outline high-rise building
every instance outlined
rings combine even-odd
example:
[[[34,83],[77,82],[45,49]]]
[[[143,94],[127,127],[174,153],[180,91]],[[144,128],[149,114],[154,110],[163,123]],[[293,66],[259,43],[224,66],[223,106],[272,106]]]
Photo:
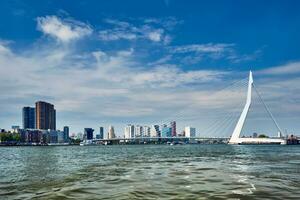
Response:
[[[46,102],[40,101],[39,101],[35,103],[36,105],[35,111],[36,115],[36,127],[37,129],[48,130],[46,129],[55,130],[56,128],[56,110],[54,109],[54,105],[51,104]]]
[[[126,127],[125,125],[124,132],[124,138],[130,138],[130,126],[132,125],[127,125]]]
[[[64,126],[63,129],[63,134],[64,136],[63,137],[65,142],[67,142],[69,139],[69,127],[68,126]]]
[[[165,126],[167,127],[163,127],[161,131],[161,137],[172,137],[172,133],[170,132],[172,131],[171,127],[169,127]]]
[[[127,138],[134,138],[135,134],[134,125],[128,124],[125,128],[124,133],[124,137]]]
[[[171,121],[170,126],[171,124],[171,128],[172,130],[171,131],[172,137],[176,137],[177,133],[176,132],[176,121]]]
[[[160,137],[161,135],[160,134],[159,125],[152,125],[151,127],[150,136],[153,137]]]
[[[104,139],[104,127],[100,127],[99,130],[99,139]]]
[[[22,112],[23,129],[35,129],[35,108],[31,107],[23,107]]]
[[[113,126],[109,126],[108,139],[116,138],[115,137],[114,127]]]
[[[135,137],[142,137],[143,135],[143,127],[139,125],[136,125],[135,130]]]
[[[93,138],[93,133],[94,129],[90,128],[84,128],[84,134],[87,140],[92,140]]]
[[[149,126],[144,126],[143,129],[143,136],[146,137],[150,137],[151,130]]]
[[[196,137],[196,129],[188,126],[189,127],[185,127],[184,133],[185,131],[185,137]]]

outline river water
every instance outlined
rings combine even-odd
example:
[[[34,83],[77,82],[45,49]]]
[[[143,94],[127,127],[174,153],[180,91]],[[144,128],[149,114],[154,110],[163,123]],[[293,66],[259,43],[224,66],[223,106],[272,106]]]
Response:
[[[183,145],[179,146],[155,145],[117,145],[113,146],[71,146],[27,147],[0,147],[0,199],[262,199],[300,199],[300,146],[260,145],[247,145],[243,146],[225,145]]]

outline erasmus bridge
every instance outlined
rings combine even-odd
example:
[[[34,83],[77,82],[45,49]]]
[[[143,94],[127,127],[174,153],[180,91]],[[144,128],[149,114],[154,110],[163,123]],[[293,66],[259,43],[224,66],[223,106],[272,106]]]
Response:
[[[252,72],[250,71],[247,79],[246,86],[247,86],[246,101],[242,110],[239,110],[239,114],[238,119],[231,117],[226,116],[227,124],[233,124],[234,128],[228,131],[232,132],[230,137],[191,137],[187,138],[183,136],[177,137],[138,137],[124,138],[118,137],[120,138],[102,139],[94,139],[93,142],[112,143],[119,142],[117,143],[124,142],[134,142],[153,141],[157,140],[168,141],[185,141],[189,140],[198,141],[215,141],[213,142],[222,141],[223,143],[234,144],[286,144],[286,140],[282,136],[282,131],[273,115],[267,105],[264,101],[254,83]],[[253,96],[254,91],[258,95],[258,99],[262,104],[273,124],[276,128],[278,132],[276,137],[249,137],[241,136],[242,131],[245,126],[245,122],[248,116],[249,111],[252,105],[253,101],[252,102]],[[220,126],[220,124],[225,124],[225,122],[218,123],[212,123],[212,129],[215,130],[217,129],[224,130],[224,127]]]
[[[258,92],[257,93],[264,106],[275,125],[278,130],[278,138],[256,138],[244,137],[240,137],[242,129],[243,129],[247,115],[248,115],[249,109],[251,105],[252,99],[252,88],[256,89],[251,71],[250,70],[249,77],[248,87],[246,103],[238,121],[234,129],[229,141],[229,144],[285,144],[285,139],[281,138],[281,134],[282,132],[278,124],[270,111]]]

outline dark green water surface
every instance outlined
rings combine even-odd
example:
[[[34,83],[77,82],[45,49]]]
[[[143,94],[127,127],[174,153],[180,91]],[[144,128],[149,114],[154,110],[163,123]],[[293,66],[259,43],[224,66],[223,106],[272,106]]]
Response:
[[[121,145],[117,146],[60,146],[38,147],[0,147],[0,199],[300,199],[300,146],[258,145],[237,146],[229,145],[184,145],[178,146],[156,145]]]

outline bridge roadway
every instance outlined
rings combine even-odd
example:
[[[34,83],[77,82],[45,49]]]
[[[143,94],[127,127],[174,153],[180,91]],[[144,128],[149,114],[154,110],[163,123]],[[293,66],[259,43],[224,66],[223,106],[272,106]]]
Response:
[[[228,141],[229,139],[229,137],[137,137],[133,138],[120,138],[102,139],[93,139],[92,142],[131,142],[150,141]]]

